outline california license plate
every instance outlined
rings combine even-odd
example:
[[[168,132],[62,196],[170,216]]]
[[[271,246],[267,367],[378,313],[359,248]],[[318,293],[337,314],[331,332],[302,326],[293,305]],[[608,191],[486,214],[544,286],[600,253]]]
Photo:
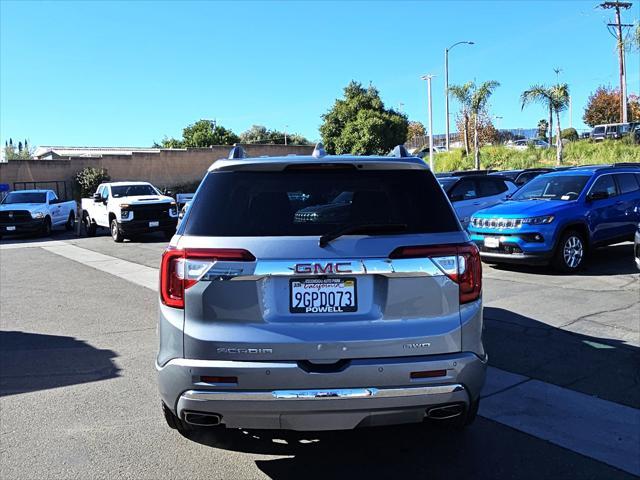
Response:
[[[357,311],[357,299],[356,278],[308,278],[306,279],[300,279],[290,280],[290,313],[344,313]]]
[[[500,244],[500,241],[498,237],[485,237],[484,240],[484,246],[488,248],[499,248]]]
[[[15,231],[16,229],[16,227],[14,226],[7,226],[6,229],[8,231]]]
[[[159,225],[159,221],[150,221],[149,223],[149,227],[158,227]]]

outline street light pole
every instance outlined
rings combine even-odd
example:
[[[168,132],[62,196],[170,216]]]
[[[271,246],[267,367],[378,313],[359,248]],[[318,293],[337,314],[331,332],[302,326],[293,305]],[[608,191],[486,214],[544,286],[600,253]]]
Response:
[[[435,76],[428,73],[420,78],[427,81],[428,91],[428,117],[429,139],[429,163],[430,169],[433,173],[434,164],[433,163],[433,132],[432,109],[431,79]]]
[[[453,49],[456,45],[463,44],[473,45],[475,43],[471,41],[462,41],[454,44],[448,48],[445,49],[445,105],[446,127],[446,150],[449,151],[450,145],[449,110],[449,95],[448,72],[448,54],[449,50]]]

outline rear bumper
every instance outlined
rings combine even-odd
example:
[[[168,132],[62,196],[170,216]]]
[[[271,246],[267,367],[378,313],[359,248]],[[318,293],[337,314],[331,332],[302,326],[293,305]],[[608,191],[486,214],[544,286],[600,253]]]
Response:
[[[35,233],[40,232],[43,228],[44,223],[44,219],[35,219],[30,221],[12,224],[10,223],[6,223],[0,224],[0,234],[5,235],[17,234],[24,233]],[[7,227],[15,227],[15,230],[8,230]]]
[[[133,220],[119,223],[121,232],[125,235],[133,235],[156,231],[175,230],[177,225],[177,217],[173,218],[158,220],[158,226],[152,227],[150,225],[151,220]]]
[[[402,358],[353,360],[345,370],[329,373],[308,373],[295,362],[260,362],[206,361],[179,359],[171,360],[163,367],[158,367],[160,392],[163,400],[179,417],[184,418],[185,412],[215,413],[222,417],[222,423],[229,427],[244,428],[306,430],[330,430],[351,429],[360,426],[422,422],[429,407],[456,403],[466,405],[478,398],[485,379],[486,361],[471,353]],[[201,376],[216,376],[237,377],[237,384],[206,384],[201,381]],[[411,379],[411,372],[445,370],[446,375],[435,378]]]

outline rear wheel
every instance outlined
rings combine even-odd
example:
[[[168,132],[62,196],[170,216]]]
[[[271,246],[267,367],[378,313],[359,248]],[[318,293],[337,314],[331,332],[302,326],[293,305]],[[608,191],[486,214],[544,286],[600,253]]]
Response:
[[[118,243],[122,242],[124,239],[124,237],[118,225],[117,219],[113,218],[111,222],[110,231],[111,231],[111,235],[114,241]]]
[[[87,212],[85,212],[84,211],[82,220],[86,234],[88,237],[92,237],[96,235],[96,224],[92,222]]]
[[[75,225],[75,214],[72,210],[69,214],[68,220],[67,221],[65,225],[65,227],[67,231],[71,231],[74,229]]]
[[[585,241],[582,235],[575,231],[567,231],[561,237],[556,248],[552,262],[553,267],[558,270],[565,273],[569,273],[577,271],[583,266],[586,253]]]

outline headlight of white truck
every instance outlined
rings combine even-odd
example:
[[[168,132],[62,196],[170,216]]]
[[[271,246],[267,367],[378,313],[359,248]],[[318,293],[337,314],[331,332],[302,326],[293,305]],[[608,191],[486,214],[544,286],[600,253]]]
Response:
[[[31,215],[33,219],[41,219],[45,217],[45,214],[42,212],[31,212]]]

